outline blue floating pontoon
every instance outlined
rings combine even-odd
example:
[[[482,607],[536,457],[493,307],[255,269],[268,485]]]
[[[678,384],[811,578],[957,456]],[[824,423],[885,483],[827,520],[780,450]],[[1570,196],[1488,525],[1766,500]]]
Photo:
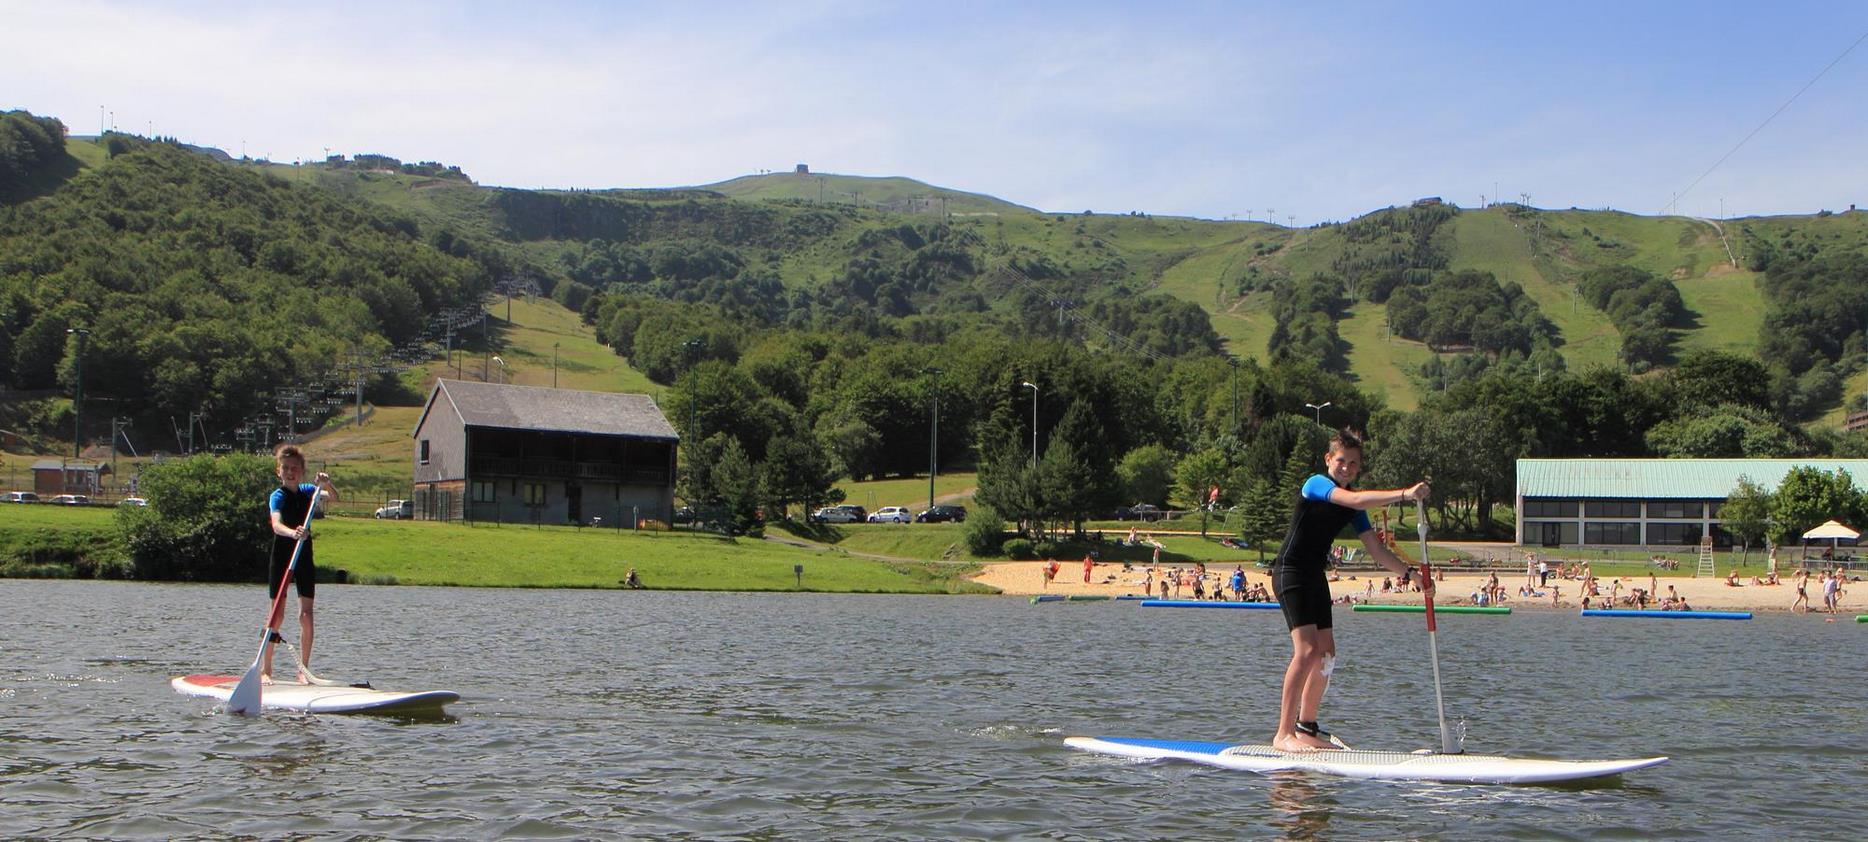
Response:
[[[1280,604],[1273,602],[1228,602],[1189,600],[1174,600],[1146,599],[1141,602],[1141,607],[1200,608],[1245,609],[1278,609]]]
[[[1588,609],[1581,612],[1582,616],[1688,619],[1750,620],[1753,614],[1746,612],[1651,610],[1614,609]]]

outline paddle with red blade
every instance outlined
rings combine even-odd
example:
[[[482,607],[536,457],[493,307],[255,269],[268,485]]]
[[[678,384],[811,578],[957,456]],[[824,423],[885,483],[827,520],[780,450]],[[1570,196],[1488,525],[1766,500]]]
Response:
[[[314,490],[311,502],[307,509],[304,524],[305,535],[296,542],[293,553],[274,599],[261,634],[259,650],[252,664],[235,688],[227,704],[227,712],[247,716],[258,715],[261,707],[262,662],[267,653],[268,645],[282,620],[285,600],[288,592],[291,588],[297,563],[310,536],[310,527],[322,490]]]
[[[1429,635],[1432,669],[1443,754],[1463,754],[1463,747],[1455,740],[1446,720],[1438,658],[1436,634],[1437,630],[1432,593],[1428,590],[1425,594],[1425,613]],[[1418,533],[1420,538],[1420,563],[1423,582],[1430,586],[1432,582],[1432,572],[1428,557],[1427,533],[1428,529],[1423,502],[1417,500]]]

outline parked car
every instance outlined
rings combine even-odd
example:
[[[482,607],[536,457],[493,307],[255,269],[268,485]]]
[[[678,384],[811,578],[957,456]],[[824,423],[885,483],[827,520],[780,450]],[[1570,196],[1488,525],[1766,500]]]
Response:
[[[672,524],[679,525],[695,523],[696,518],[696,512],[691,506],[680,506],[675,509],[672,514]]]
[[[52,498],[51,503],[65,505],[89,505],[90,501],[87,495],[77,494],[63,494]]]
[[[3,499],[7,503],[17,503],[22,504],[39,502],[40,498],[35,492],[27,491],[14,491],[7,492]]]
[[[145,498],[130,496],[122,499],[118,505],[122,506],[147,507],[148,502]]]
[[[844,506],[829,506],[818,509],[811,517],[818,522],[837,523],[847,523],[858,522],[862,519],[855,512]]]
[[[374,517],[378,519],[413,519],[413,509],[412,500],[392,499],[385,505],[375,510]]]
[[[918,523],[964,522],[967,515],[965,507],[950,505],[936,505],[917,514],[914,520]]]
[[[1131,520],[1139,520],[1149,522],[1161,520],[1165,515],[1159,508],[1151,504],[1142,503],[1129,507],[1125,507],[1117,510],[1116,519],[1120,521]]]
[[[907,524],[913,521],[913,516],[907,508],[896,506],[887,506],[879,509],[874,513],[868,516],[867,521],[871,523],[884,523],[891,522]]]

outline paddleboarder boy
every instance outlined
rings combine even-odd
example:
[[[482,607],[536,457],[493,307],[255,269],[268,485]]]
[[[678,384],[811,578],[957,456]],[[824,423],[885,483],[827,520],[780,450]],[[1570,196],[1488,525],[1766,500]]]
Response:
[[[1333,541],[1349,523],[1371,557],[1406,581],[1410,568],[1381,541],[1365,510],[1426,499],[1431,491],[1424,482],[1405,489],[1357,491],[1350,488],[1363,468],[1360,437],[1346,428],[1332,437],[1325,455],[1326,473],[1311,475],[1303,485],[1285,541],[1273,561],[1273,590],[1286,618],[1294,651],[1283,680],[1278,727],[1271,746],[1288,752],[1335,748],[1317,722],[1318,710],[1333,667],[1335,651],[1326,564]],[[1424,579],[1420,587],[1431,598],[1435,583]]]
[[[305,542],[293,573],[299,603],[300,653],[303,665],[308,667],[311,661],[313,640],[313,606],[316,574],[313,555],[313,542],[305,525],[315,494],[321,491],[332,501],[340,498],[327,473],[318,472],[313,483],[301,483],[306,467],[305,456],[296,445],[284,444],[275,451],[276,473],[281,484],[269,497],[270,527],[274,536],[270,554],[268,598],[276,599],[299,540]],[[261,678],[271,682],[272,644],[269,640],[261,657]],[[300,682],[308,682],[309,676],[300,674]]]

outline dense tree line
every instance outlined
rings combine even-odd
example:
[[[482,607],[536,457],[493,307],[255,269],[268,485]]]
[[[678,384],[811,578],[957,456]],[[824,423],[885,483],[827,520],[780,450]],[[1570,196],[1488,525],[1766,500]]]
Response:
[[[1346,245],[1342,253],[1332,261],[1331,269],[1343,278],[1347,289],[1373,303],[1385,303],[1397,288],[1428,283],[1435,273],[1446,268],[1448,261],[1445,249],[1436,242],[1436,235],[1442,226],[1457,217],[1458,209],[1450,204],[1432,203],[1378,211],[1340,225],[1340,230]]]
[[[467,181],[471,181],[460,167],[433,161],[406,163],[391,156],[362,152],[347,159],[341,155],[330,156],[320,165],[328,169],[347,169],[368,171],[383,170],[433,178],[445,178]]]
[[[1578,282],[1579,293],[1586,301],[1606,314],[1622,336],[1621,360],[1636,372],[1672,361],[1673,328],[1685,327],[1690,317],[1678,289],[1672,281],[1633,266],[1617,265],[1589,270]]]
[[[1559,339],[1555,328],[1517,283],[1499,283],[1491,273],[1470,270],[1436,275],[1427,285],[1400,287],[1387,302],[1388,323],[1395,334],[1424,342],[1435,350],[1469,348],[1494,354],[1511,351],[1526,355],[1554,345]]]
[[[0,202],[24,193],[38,174],[53,167],[66,159],[65,143],[66,129],[62,122],[54,118],[36,116],[24,111],[0,112]]]
[[[1346,314],[1351,302],[1344,296],[1344,285],[1342,279],[1328,275],[1315,275],[1305,280],[1281,282],[1274,287],[1273,332],[1268,342],[1268,352],[1273,360],[1308,360],[1329,372],[1348,373],[1347,344],[1341,337],[1336,323]]]
[[[115,412],[159,423],[205,409],[220,430],[251,414],[272,409],[269,393],[280,386],[317,380],[351,347],[380,349],[416,340],[433,312],[478,301],[495,279],[517,271],[515,263],[493,244],[422,228],[408,219],[246,169],[228,166],[168,143],[131,141],[132,145],[101,168],[72,179],[50,195],[0,209],[0,350],[7,351],[1,376],[12,389],[72,391],[78,378],[80,342],[86,398],[109,400]]]

